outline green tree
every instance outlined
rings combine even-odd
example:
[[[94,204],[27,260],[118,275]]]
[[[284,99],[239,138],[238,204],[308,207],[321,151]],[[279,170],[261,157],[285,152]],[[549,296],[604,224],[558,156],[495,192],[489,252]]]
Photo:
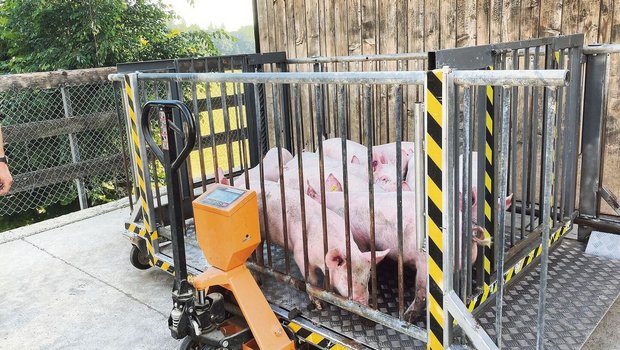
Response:
[[[169,29],[168,25],[175,16],[174,12],[159,0],[6,0],[0,2],[0,71],[9,72],[25,72],[85,68],[108,66],[123,62],[184,57],[213,55],[218,53],[213,39],[229,38],[223,30],[209,32],[196,30],[185,32]]]

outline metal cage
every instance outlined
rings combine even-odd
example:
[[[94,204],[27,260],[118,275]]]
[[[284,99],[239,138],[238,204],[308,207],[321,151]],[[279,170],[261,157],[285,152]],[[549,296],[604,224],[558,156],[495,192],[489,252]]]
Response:
[[[123,83],[139,205],[127,227],[134,244],[148,252],[149,264],[173,273],[166,206],[167,201],[160,165],[150,154],[138,127],[141,107],[145,101],[164,97],[182,100],[193,111],[198,129],[198,144],[187,163],[183,179],[188,271],[198,275],[207,264],[192,237],[191,200],[217,179],[220,168],[232,186],[239,180],[250,186],[250,168],[258,170],[259,204],[267,208],[264,156],[271,148],[286,149],[296,156],[298,171],[292,176],[298,188],[285,189],[282,153],[277,157],[277,194],[282,202],[275,217],[288,227],[291,201],[299,201],[302,245],[295,255],[288,246],[287,229],[283,229],[284,241],[278,246],[266,231],[263,249],[257,250],[250,265],[261,277],[263,290],[278,315],[285,318],[311,304],[307,296],[327,302],[323,310],[304,311],[294,324],[339,344],[358,348],[386,346],[380,339],[396,332],[391,341],[399,346],[445,348],[466,338],[477,347],[494,348],[493,342],[472,317],[496,300],[498,336],[501,340],[502,298],[504,286],[540,260],[542,264],[538,342],[544,337],[544,294],[549,251],[571,228],[575,218],[576,176],[582,97],[582,35],[426,53],[371,57],[287,59],[280,54],[178,61],[159,64],[152,63],[140,69],[134,66],[110,78]],[[359,199],[360,188],[348,180],[347,140],[355,140],[367,148],[367,159],[372,159],[372,145],[394,142],[395,151],[406,142],[413,142],[415,173],[416,198],[409,198],[403,188],[404,175],[397,171],[394,198],[397,218],[394,226],[397,256],[392,263],[378,263],[379,244],[375,236],[377,204],[372,165],[367,161],[365,186],[370,233],[369,304],[355,302],[352,264],[358,245],[349,233],[357,218],[350,213],[352,201]],[[343,197],[342,234],[347,283],[339,290],[330,283],[330,268],[322,265],[323,277],[316,280],[309,266],[309,249],[318,244],[326,254],[334,232],[329,234],[325,179],[329,177],[323,139],[340,138],[344,156],[340,158]],[[407,266],[406,253],[410,250],[423,255],[429,270],[422,272],[427,288],[421,296],[427,306],[427,322],[410,322],[405,312],[418,296],[414,271]],[[362,72],[336,71],[338,64],[356,62],[364,69],[364,62],[420,60],[434,70]],[[320,203],[317,217],[304,217],[310,202],[304,180],[309,176],[302,165],[304,151],[318,152]],[[415,218],[416,240],[407,241],[406,215]],[[320,236],[308,237],[307,220],[320,221]],[[475,237],[491,245],[472,255]],[[396,168],[407,163],[400,152],[396,151]],[[479,238],[469,226],[471,221],[485,233]],[[207,73],[210,62],[216,62],[217,73]],[[505,198],[512,193],[513,204],[508,210]],[[378,324],[365,326],[359,316]],[[354,322],[358,331],[345,328]]]

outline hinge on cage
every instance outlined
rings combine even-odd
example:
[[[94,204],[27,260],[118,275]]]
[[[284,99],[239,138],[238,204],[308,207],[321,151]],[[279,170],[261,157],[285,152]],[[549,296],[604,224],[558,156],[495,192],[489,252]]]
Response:
[[[607,203],[616,213],[620,215],[620,204],[617,197],[608,189],[603,186],[601,186],[598,191],[601,196]]]

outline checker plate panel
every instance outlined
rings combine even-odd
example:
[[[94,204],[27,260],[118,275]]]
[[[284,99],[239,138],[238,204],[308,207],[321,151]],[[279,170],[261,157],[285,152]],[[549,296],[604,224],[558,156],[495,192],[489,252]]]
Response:
[[[547,349],[580,349],[620,292],[620,262],[597,257],[584,255],[585,243],[566,239],[551,253],[550,257],[546,312],[546,332],[545,341]],[[504,315],[502,331],[503,349],[536,349],[537,310],[539,283],[539,266],[525,275],[508,289],[504,297]],[[477,318],[493,339],[495,335],[495,305],[493,301],[493,306]]]

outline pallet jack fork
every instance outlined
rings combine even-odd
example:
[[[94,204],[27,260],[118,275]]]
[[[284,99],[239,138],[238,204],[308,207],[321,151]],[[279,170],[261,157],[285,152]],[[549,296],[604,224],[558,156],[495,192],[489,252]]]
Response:
[[[171,236],[174,264],[173,306],[168,322],[173,338],[184,339],[180,348],[206,350],[223,348],[238,349],[295,349],[294,344],[276,317],[250,272],[244,263],[261,241],[258,217],[258,206],[255,192],[217,184],[210,186],[207,191],[193,202],[195,226],[198,243],[211,267],[189,282],[186,262],[182,208],[178,170],[194,147],[196,136],[195,122],[188,108],[178,100],[148,101],[143,108],[141,126],[146,142],[163,165],[166,175],[170,217]],[[154,140],[149,119],[154,113],[158,115],[161,140],[161,148]],[[231,292],[239,307],[229,306],[224,294],[213,290],[222,288]],[[184,125],[176,125],[172,113],[176,108]],[[184,144],[179,153],[174,136],[179,133]]]

